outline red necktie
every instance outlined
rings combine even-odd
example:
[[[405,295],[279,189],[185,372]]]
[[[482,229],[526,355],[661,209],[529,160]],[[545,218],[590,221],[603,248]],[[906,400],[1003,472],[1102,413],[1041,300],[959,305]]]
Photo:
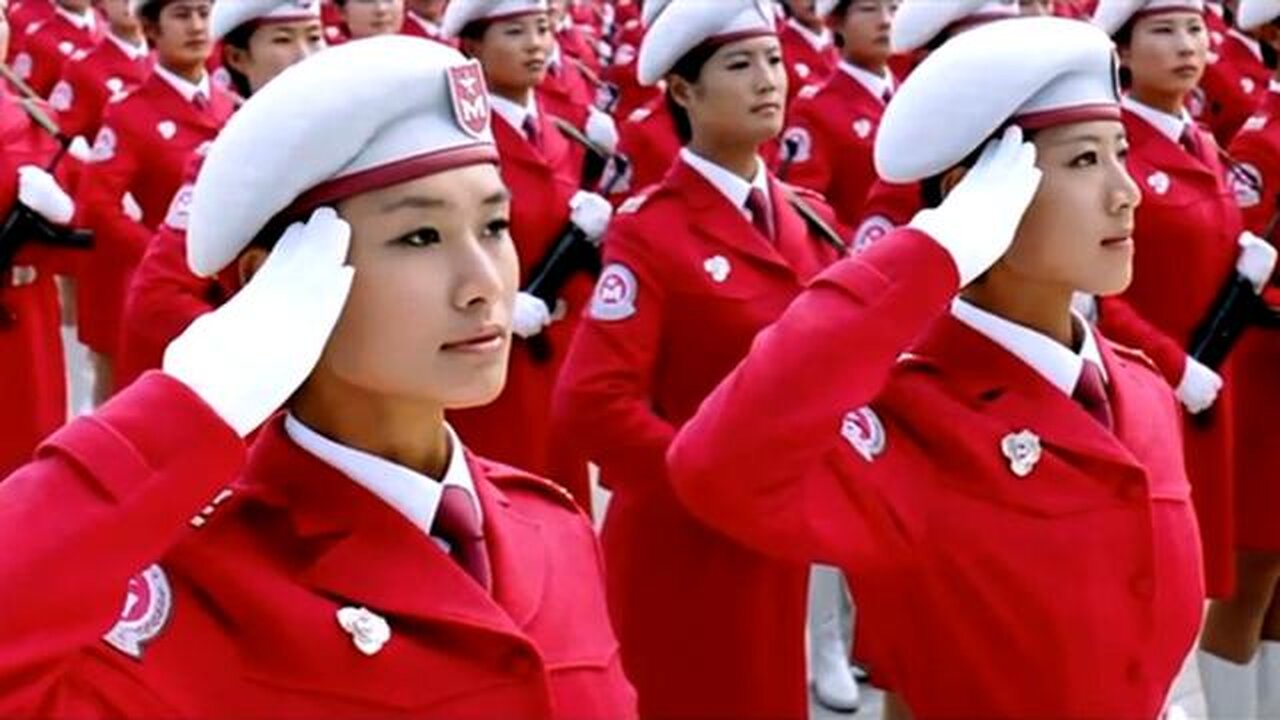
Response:
[[[432,527],[432,534],[450,544],[450,554],[466,572],[474,578],[484,589],[489,590],[491,578],[488,554],[483,541],[483,534],[479,516],[470,495],[464,488],[454,485],[445,485]]]
[[[1086,360],[1083,364],[1080,376],[1071,398],[1081,405],[1093,418],[1110,431],[1113,427],[1113,417],[1101,371],[1096,363]]]
[[[1184,126],[1179,142],[1181,146],[1194,157],[1204,162],[1203,145],[1198,134],[1191,123]]]
[[[192,99],[193,104],[198,110],[203,111],[207,109],[208,105],[208,99],[203,92],[197,92]]]
[[[525,119],[522,125],[523,132],[532,146],[539,150],[542,150],[541,135],[540,130],[535,118],[531,115],[526,115]]]
[[[745,207],[751,215],[752,224],[761,235],[772,243],[775,239],[774,230],[767,203],[763,193],[759,188],[752,188],[745,203]]]

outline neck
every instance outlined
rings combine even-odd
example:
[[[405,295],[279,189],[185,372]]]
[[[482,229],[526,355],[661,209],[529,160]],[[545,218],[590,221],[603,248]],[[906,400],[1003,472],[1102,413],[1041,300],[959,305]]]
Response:
[[[160,66],[169,72],[193,84],[198,84],[205,78],[205,68],[203,64],[187,65],[189,64],[172,64],[162,58],[158,61]]]
[[[1183,110],[1186,97],[1185,93],[1171,93],[1134,85],[1130,92],[1130,97],[1147,106],[1174,116],[1180,116]]]
[[[346,383],[318,369],[292,400],[289,408],[297,418],[309,427],[341,444],[357,449],[436,478],[442,478],[446,468],[450,451],[442,407],[376,395]]]
[[[135,24],[123,27],[115,25],[110,26],[110,32],[114,37],[123,42],[140,48],[145,43],[145,37],[141,27]]]
[[[496,86],[491,88],[491,92],[495,95],[523,107],[527,107],[533,97],[533,89],[526,87],[513,88],[509,87],[500,87]]]
[[[887,60],[883,59],[870,60],[864,57],[856,56],[856,54],[846,53],[842,59],[846,62],[863,70],[881,77],[885,77],[887,73]]]
[[[816,35],[820,35],[824,28],[821,20],[805,21],[793,16],[793,20],[810,32]]]
[[[717,164],[749,182],[755,179],[758,168],[758,146],[754,144],[732,144],[711,142],[704,137],[700,137],[695,131],[693,140],[689,144],[689,149],[701,157]]]
[[[56,3],[56,6],[63,11],[76,16],[83,16],[89,13],[90,9],[79,9],[72,7],[70,7],[62,3]]]
[[[962,292],[962,297],[980,308],[1049,337],[1068,348],[1075,349],[1077,345],[1071,311],[1072,290],[1068,287],[1018,279],[997,267],[991,270],[984,281],[973,284]]]

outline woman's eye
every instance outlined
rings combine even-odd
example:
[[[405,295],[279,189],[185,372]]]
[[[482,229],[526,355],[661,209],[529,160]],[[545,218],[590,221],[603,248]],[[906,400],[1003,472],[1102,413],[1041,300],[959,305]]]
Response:
[[[441,239],[438,231],[431,228],[422,228],[399,238],[395,243],[406,245],[413,247],[424,247],[439,243]]]
[[[510,228],[510,222],[505,219],[493,220],[485,226],[485,236],[489,238],[505,238]]]
[[[1070,164],[1071,167],[1084,167],[1096,165],[1098,161],[1098,156],[1096,152],[1091,151],[1089,152],[1083,153],[1073,158]]]
[[[780,64],[783,62],[783,58],[779,55],[777,56],[769,56],[769,64],[775,66]]]

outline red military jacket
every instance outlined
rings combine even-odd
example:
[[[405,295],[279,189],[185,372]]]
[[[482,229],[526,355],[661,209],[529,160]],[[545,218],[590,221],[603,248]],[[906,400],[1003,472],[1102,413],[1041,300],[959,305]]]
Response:
[[[114,356],[119,335],[119,321],[130,276],[141,258],[153,231],[164,219],[189,158],[198,147],[213,140],[234,109],[231,97],[210,82],[211,96],[207,108],[200,110],[157,73],[153,73],[137,90],[107,107],[94,149],[94,155],[81,180],[77,201],[81,223],[94,229],[99,239],[94,251],[93,271],[85,274],[79,298],[82,341],[98,352]],[[140,221],[126,215],[121,199],[128,193],[142,210]]]
[[[795,21],[791,20],[780,26],[778,33],[788,77],[788,101],[793,100],[804,87],[814,85],[821,87],[832,75],[839,59],[839,51],[827,36],[824,43],[818,44],[810,31],[801,29]]]
[[[7,717],[249,717],[634,718],[634,693],[623,675],[603,596],[598,548],[588,520],[559,489],[537,477],[467,455],[482,512],[494,590],[489,594],[430,538],[391,506],[289,440],[279,419],[268,425],[245,460],[244,444],[194,394],[159,373],[147,376],[94,416],[78,421],[50,439],[35,462],[0,484],[3,527],[14,536],[13,550],[0,563],[7,604],[0,626],[8,639],[0,651],[0,713]],[[391,637],[370,655],[358,648],[336,617],[341,608],[364,608],[387,621]]]
[[[46,98],[62,74],[65,63],[77,54],[91,50],[103,37],[105,24],[93,9],[89,11],[94,20],[90,27],[80,27],[74,24],[61,13],[55,10],[47,20],[29,25],[23,35],[15,38],[19,47],[12,60],[13,72],[42,97]]]
[[[18,252],[12,268],[0,272],[0,393],[5,411],[0,414],[0,478],[27,462],[39,442],[65,422],[67,413],[65,364],[60,330],[61,320],[59,298],[53,276],[64,268],[58,251],[36,245],[26,245]],[[13,96],[0,87],[0,219],[11,213],[18,194],[18,168],[29,163],[45,167],[57,148],[52,138],[32,121]]]
[[[562,295],[565,307],[551,309],[556,320],[539,336],[551,351],[544,361],[534,357],[527,342],[514,343],[505,388],[497,400],[485,407],[449,412],[451,422],[479,454],[552,478],[570,487],[585,503],[586,463],[574,469],[574,477],[565,477],[571,469],[556,465],[556,442],[572,445],[567,438],[553,437],[549,420],[551,391],[592,284],[592,279],[582,273],[570,282]],[[584,150],[564,137],[544,108],[537,115],[542,148],[534,147],[523,134],[495,112],[493,132],[498,147],[503,180],[512,193],[511,233],[519,255],[522,284],[530,281],[536,267],[567,228],[569,221],[569,200],[579,188]]]
[[[697,516],[752,548],[794,561],[819,561],[844,567],[858,607],[858,652],[919,718],[1156,718],[1198,632],[1204,595],[1199,566],[1199,538],[1180,450],[1177,407],[1166,383],[1138,354],[1100,343],[1116,425],[1110,433],[1080,406],[1005,349],[945,313],[959,285],[953,263],[931,238],[903,229],[819,277],[756,342],[744,362],[715,390],[675,439],[667,460],[676,491]]]
[[[117,40],[108,32],[102,41],[93,49],[82,55],[74,57],[65,65],[61,79],[50,93],[50,103],[60,114],[61,128],[69,137],[82,136],[90,140],[96,138],[107,103],[114,98],[120,98],[140,85],[150,73],[155,60],[144,48],[141,54],[130,55],[121,47],[122,42]]]
[[[55,15],[54,0],[15,0],[9,4],[8,17],[11,39],[25,37],[27,31],[32,25],[46,21]],[[5,60],[11,63],[20,50],[17,42],[11,42],[8,51],[8,56]]]
[[[853,247],[860,250],[876,242],[893,229],[907,224],[923,207],[920,183],[889,183],[877,177],[868,191],[861,213],[861,219],[854,232]]]
[[[713,184],[683,160],[676,160],[664,183],[622,206],[604,244],[605,265],[591,305],[575,338],[554,397],[555,432],[574,438],[614,492],[603,532],[611,614],[623,645],[624,664],[639,693],[642,717],[804,718],[807,713],[803,643],[806,566],[775,561],[740,546],[689,516],[670,493],[663,459],[671,439],[720,379],[745,355],[756,332],[776,318],[809,280],[837,256],[835,250],[817,237],[787,201],[787,193],[796,193],[834,224],[832,214],[815,194],[770,180],[771,205],[778,239],[771,245]]]
[[[617,188],[617,194],[626,196],[658,183],[663,179],[675,160],[682,145],[674,121],[666,104],[665,96],[657,96],[647,104],[633,111],[619,127],[619,151],[629,163],[629,179]]]
[[[579,129],[584,129],[590,109],[594,105],[595,94],[588,80],[572,59],[562,52],[559,60],[553,67],[549,67],[543,82],[536,89],[539,105],[552,115],[566,120]]]
[[[1270,73],[1239,36],[1216,12],[1206,12],[1204,16],[1210,32],[1210,51],[1209,60],[1199,86],[1187,101],[1188,109],[1196,120],[1209,127],[1220,144],[1226,146],[1243,123],[1251,114],[1262,98]]]
[[[886,100],[877,96],[845,70],[838,68],[824,86],[802,89],[790,113],[788,126],[782,136],[782,162],[787,164],[786,180],[811,189],[825,197],[845,225],[855,226],[861,218],[867,194],[877,178],[873,158],[874,141]]]
[[[403,25],[400,33],[408,36],[428,39],[455,48],[458,44],[453,40],[444,36],[438,24],[418,15],[411,8],[405,8]]]

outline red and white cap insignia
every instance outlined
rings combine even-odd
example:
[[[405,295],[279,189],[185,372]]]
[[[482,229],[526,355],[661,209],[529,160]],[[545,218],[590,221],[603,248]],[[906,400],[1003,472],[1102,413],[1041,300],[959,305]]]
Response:
[[[165,573],[159,565],[152,565],[129,580],[124,606],[117,622],[103,638],[108,644],[134,659],[141,659],[145,645],[163,630],[172,611],[172,592]]]

